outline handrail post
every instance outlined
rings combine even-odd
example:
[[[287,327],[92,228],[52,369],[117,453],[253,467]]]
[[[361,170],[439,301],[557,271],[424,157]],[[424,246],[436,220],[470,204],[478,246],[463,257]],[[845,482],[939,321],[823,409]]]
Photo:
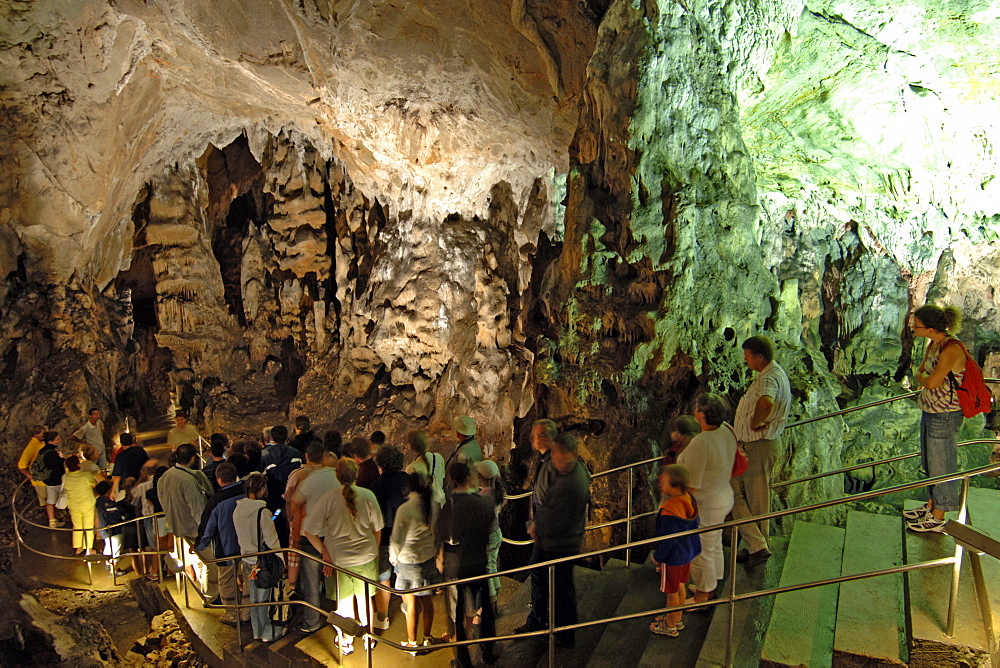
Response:
[[[737,563],[738,527],[733,525],[730,529],[730,563],[729,600],[728,608],[726,645],[725,654],[725,667],[729,668],[733,665],[732,646],[735,624],[735,607]]]
[[[18,560],[20,560],[22,556],[20,535],[22,535],[18,526],[19,515],[16,504],[16,495],[17,489],[23,488],[24,483],[22,483],[15,489],[14,500],[11,505],[13,518],[13,525],[15,532]]]
[[[964,549],[961,543],[956,540],[953,570],[952,576],[945,636],[953,639],[954,634],[962,564]],[[959,514],[958,522],[965,523],[967,518],[967,503],[970,478],[967,474],[962,479]]]
[[[633,482],[634,478],[633,474],[634,468],[628,468],[628,484],[627,507],[626,538],[626,543],[631,543],[632,539],[632,519],[633,497]],[[630,557],[631,549],[627,547],[625,558],[626,568],[630,568]]]
[[[241,655],[244,650],[242,640],[242,592],[245,579],[243,573],[243,568],[242,557],[234,559],[236,587],[236,622],[237,640]]]
[[[372,598],[372,593],[370,589],[370,585],[365,579],[364,584],[365,597],[364,604],[367,611],[367,617],[368,625],[367,634],[370,638],[364,638],[363,643],[365,648],[368,668],[372,668],[372,657],[371,640],[375,638],[374,625],[374,618],[377,613]],[[456,624],[460,623],[459,611],[456,611]],[[461,618],[462,624],[465,618]]]
[[[555,613],[555,602],[554,598],[555,592],[554,573],[555,565],[551,564],[547,566],[548,574],[548,580],[547,584],[548,592],[548,622],[549,626],[548,631],[548,664],[550,668],[555,668],[555,638],[554,633],[555,623],[554,619]],[[490,604],[487,600],[484,604]]]
[[[181,560],[181,570],[178,574],[183,587],[185,603],[185,608],[190,608],[189,596],[187,579],[182,576],[186,573],[186,540],[182,537],[175,535],[175,548],[179,549]]]

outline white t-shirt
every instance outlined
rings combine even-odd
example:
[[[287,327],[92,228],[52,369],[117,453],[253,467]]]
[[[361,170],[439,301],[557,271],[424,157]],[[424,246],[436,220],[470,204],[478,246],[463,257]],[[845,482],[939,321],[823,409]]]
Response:
[[[725,423],[714,431],[703,431],[694,437],[688,445],[677,458],[677,463],[686,467],[690,473],[690,486],[698,491],[693,494],[699,502],[707,501],[713,504],[726,501],[727,496],[731,504],[733,493],[730,483],[737,444],[735,437]]]
[[[308,511],[302,527],[303,532],[323,537],[324,543],[335,565],[349,568],[368,564],[378,557],[378,545],[373,532],[383,530],[384,520],[375,495],[369,490],[352,485],[355,493],[356,518],[352,517],[341,489],[329,490]]]
[[[442,508],[446,500],[444,489],[445,465],[443,456],[437,453],[427,452],[415,460],[404,469],[406,473],[413,473],[418,472],[432,477],[432,498]],[[430,465],[427,464],[429,459]]]
[[[72,434],[73,436],[86,442],[96,447],[100,453],[105,452],[105,444],[103,434],[104,425],[102,421],[98,420],[96,424],[92,424],[89,420]]]
[[[340,490],[342,486],[336,477],[335,469],[328,467],[322,467],[308,474],[295,488],[294,501],[302,506],[306,517],[326,492],[333,490]]]

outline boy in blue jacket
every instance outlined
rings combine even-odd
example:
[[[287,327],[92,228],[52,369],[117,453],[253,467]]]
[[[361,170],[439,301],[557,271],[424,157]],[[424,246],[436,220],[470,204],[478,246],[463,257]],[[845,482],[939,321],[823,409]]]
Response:
[[[667,536],[698,528],[699,522],[697,503],[688,490],[689,472],[683,465],[671,464],[662,467],[658,479],[658,483],[663,499],[656,520],[656,536]],[[685,584],[689,580],[691,562],[701,551],[700,536],[694,534],[687,536],[665,540],[658,543],[653,553],[653,560],[660,575],[660,590],[667,594],[666,607],[685,606],[687,598]],[[649,629],[654,633],[676,638],[683,627],[681,611],[675,611],[655,618]]]

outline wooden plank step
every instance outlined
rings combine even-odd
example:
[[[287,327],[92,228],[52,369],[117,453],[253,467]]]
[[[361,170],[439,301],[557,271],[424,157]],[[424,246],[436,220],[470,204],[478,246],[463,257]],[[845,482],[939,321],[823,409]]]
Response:
[[[833,659],[833,666],[904,666],[908,661],[904,607],[903,574],[896,574],[843,583],[840,586]],[[848,515],[841,574],[846,576],[899,566],[903,563],[902,529],[899,517],[850,511]]]
[[[838,585],[834,584],[777,595],[768,628],[765,635],[760,662],[762,666],[829,666],[832,662],[834,634],[836,621]],[[799,520],[794,526],[779,586],[787,586],[811,582],[839,576],[841,572],[845,531],[839,528]]]

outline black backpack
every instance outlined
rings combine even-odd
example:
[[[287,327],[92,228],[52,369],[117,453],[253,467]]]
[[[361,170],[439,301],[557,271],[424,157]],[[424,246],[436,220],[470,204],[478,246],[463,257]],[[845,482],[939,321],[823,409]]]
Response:
[[[47,445],[40,449],[32,463],[30,471],[32,481],[39,482],[45,482],[51,477],[52,471],[45,465],[45,455],[50,451],[55,450],[54,446]]]
[[[302,455],[298,450],[286,444],[275,444],[268,447],[265,453],[270,462],[264,470],[266,476],[273,479],[283,487],[287,482],[291,473],[302,466]]]

